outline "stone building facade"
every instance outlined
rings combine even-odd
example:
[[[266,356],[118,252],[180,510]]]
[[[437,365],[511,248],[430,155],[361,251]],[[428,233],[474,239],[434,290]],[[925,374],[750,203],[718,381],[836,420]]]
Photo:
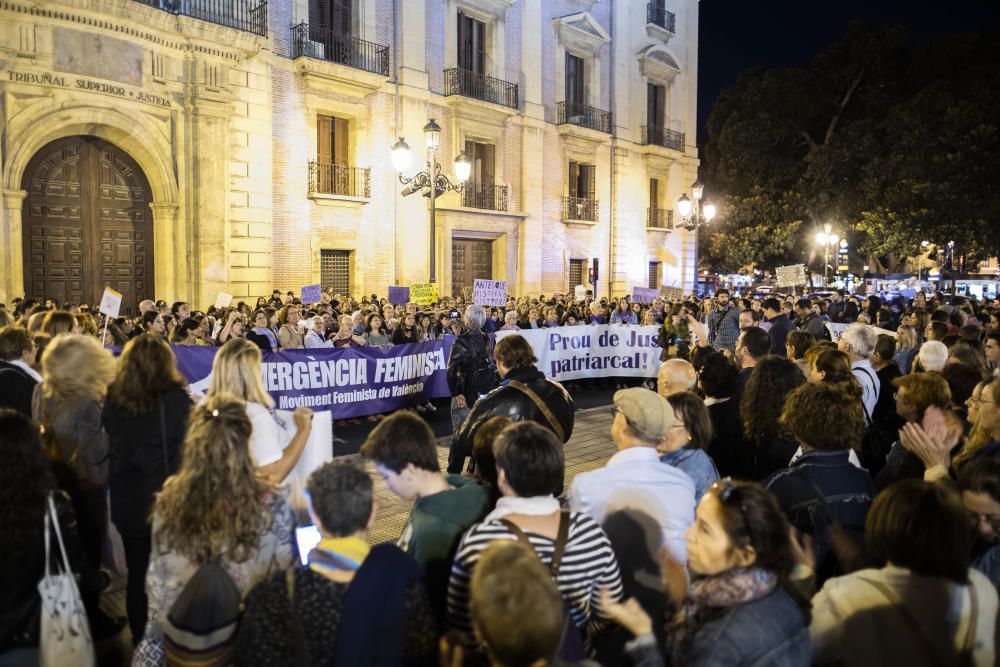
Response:
[[[695,250],[693,234],[673,226],[673,205],[697,177],[695,137],[698,5],[694,0],[366,0],[0,0],[0,257],[0,301],[25,294],[92,303],[107,285],[124,293],[127,304],[148,296],[209,306],[221,291],[245,298],[319,283],[359,295],[429,280],[429,198],[404,195],[390,158],[392,143],[404,136],[416,157],[409,173],[424,165],[423,127],[432,117],[443,128],[437,157],[445,174],[453,175],[453,159],[463,151],[472,162],[472,177],[462,193],[449,192],[436,199],[436,280],[440,294],[453,294],[479,276],[508,281],[511,293],[552,293],[584,282],[595,258],[599,263],[598,294],[622,294],[637,286],[692,287]]]

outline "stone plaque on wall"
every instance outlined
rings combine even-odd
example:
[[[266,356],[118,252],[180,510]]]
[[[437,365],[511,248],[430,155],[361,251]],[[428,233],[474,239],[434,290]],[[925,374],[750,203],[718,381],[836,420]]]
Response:
[[[143,50],[141,46],[116,38],[56,26],[53,30],[54,56],[54,69],[57,71],[93,77],[136,86],[142,86],[142,66]]]

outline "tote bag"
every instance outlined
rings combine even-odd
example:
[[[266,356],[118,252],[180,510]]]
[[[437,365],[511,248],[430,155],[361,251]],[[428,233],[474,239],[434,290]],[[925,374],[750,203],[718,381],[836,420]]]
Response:
[[[88,620],[66,552],[53,498],[50,494],[44,520],[45,542],[45,573],[37,588],[41,597],[41,613],[39,639],[39,664],[43,667],[62,667],[68,665],[79,667],[94,667],[95,658]],[[57,538],[61,567],[57,565],[55,575],[51,569],[51,534],[53,528]]]

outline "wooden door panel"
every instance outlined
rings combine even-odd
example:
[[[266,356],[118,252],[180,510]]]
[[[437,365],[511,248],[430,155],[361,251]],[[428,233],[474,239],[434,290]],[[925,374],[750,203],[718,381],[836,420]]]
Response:
[[[152,222],[149,210],[151,194],[147,180],[131,157],[112,145],[91,137],[71,137],[48,144],[31,160],[25,174],[24,187],[28,192],[23,211],[25,230],[25,293],[36,298],[52,297],[59,302],[98,303],[105,287],[109,286],[123,293],[122,314],[133,314],[139,299],[154,297],[152,274]]]
[[[475,278],[492,279],[492,243],[488,241],[453,239],[452,252],[452,295],[456,297],[463,295],[465,289],[472,290]]]

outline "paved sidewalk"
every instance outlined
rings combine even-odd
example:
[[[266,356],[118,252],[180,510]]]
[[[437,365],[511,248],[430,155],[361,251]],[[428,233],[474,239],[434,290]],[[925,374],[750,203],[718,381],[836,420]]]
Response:
[[[577,474],[601,467],[615,451],[610,435],[611,416],[607,406],[576,411],[573,435],[565,447],[566,464],[565,488],[569,488],[571,481]],[[397,540],[405,525],[412,503],[403,501],[391,492],[369,463],[368,468],[375,481],[375,495],[378,508],[376,523],[368,539],[372,544]],[[443,471],[447,463],[448,447],[451,436],[438,439],[439,457]]]

